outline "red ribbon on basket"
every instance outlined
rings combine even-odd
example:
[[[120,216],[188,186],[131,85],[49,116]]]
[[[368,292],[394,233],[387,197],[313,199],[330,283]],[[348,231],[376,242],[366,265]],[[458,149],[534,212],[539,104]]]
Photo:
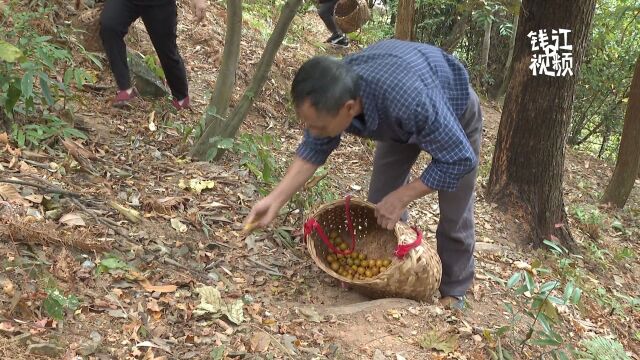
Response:
[[[349,195],[345,197],[345,214],[346,216],[348,229],[350,233],[352,241],[349,249],[344,251],[337,248],[330,242],[326,234],[323,230],[321,226],[315,218],[309,218],[304,225],[304,237],[306,243],[308,237],[315,230],[318,234],[320,238],[329,248],[332,252],[337,254],[346,255],[350,254],[354,251],[356,244],[356,239],[351,216],[350,211],[350,202],[351,196]]]
[[[356,240],[350,210],[350,205],[351,195],[345,196],[345,215],[347,220],[347,224],[352,240],[350,248],[344,251],[337,248],[329,241],[328,237],[320,225],[315,218],[309,218],[304,225],[304,239],[306,243],[308,237],[312,234],[314,230],[316,231],[323,242],[333,253],[345,255],[351,254],[355,250]],[[411,227],[416,233],[416,240],[410,244],[398,245],[397,246],[394,252],[395,256],[401,259],[409,253],[413,249],[422,244],[423,236],[422,232],[416,227]]]
[[[421,245],[423,239],[423,235],[421,231],[416,227],[415,226],[411,228],[416,232],[416,240],[411,243],[402,245],[397,245],[395,252],[394,251],[395,256],[401,259],[405,256],[413,249],[420,245]]]

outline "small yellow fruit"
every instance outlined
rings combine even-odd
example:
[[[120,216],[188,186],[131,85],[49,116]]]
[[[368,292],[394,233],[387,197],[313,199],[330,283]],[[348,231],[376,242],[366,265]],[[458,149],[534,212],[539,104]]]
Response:
[[[365,273],[365,269],[362,267],[358,267],[357,270],[358,274],[362,275],[363,274]]]
[[[340,267],[339,263],[337,262],[332,262],[331,265],[331,269],[335,271],[337,271]]]
[[[380,272],[378,267],[373,267],[371,270],[371,271],[374,277],[375,276],[379,274],[379,272]]]
[[[344,255],[340,254],[338,254],[335,256],[339,259],[345,258],[344,257]]]
[[[360,260],[364,260],[368,257],[364,254],[360,253],[359,256]]]
[[[372,277],[373,276],[373,272],[370,270],[366,270],[365,272],[365,276],[368,278]]]
[[[378,259],[377,261],[376,259],[375,266],[379,267],[384,266],[384,264],[383,260]]]
[[[361,266],[361,261],[358,259],[357,259],[353,261],[354,265],[359,266]]]
[[[387,270],[387,267],[386,266],[382,266],[381,268],[380,266],[380,273],[382,273]]]
[[[358,267],[358,266],[354,264],[354,265],[351,266],[351,268],[355,271],[357,271]]]
[[[354,262],[352,258],[348,258],[347,260],[347,264],[350,266],[354,264]]]
[[[343,251],[348,249],[348,245],[344,243],[341,243],[338,248],[341,250],[343,250]]]
[[[386,259],[384,260],[383,261],[383,266],[387,267],[391,264],[391,260],[387,259]]]
[[[359,258],[359,253],[358,253],[355,251],[353,251],[350,256],[352,257],[350,258],[357,259]]]
[[[335,262],[336,260],[336,256],[331,254],[326,257],[326,258],[329,263]]]

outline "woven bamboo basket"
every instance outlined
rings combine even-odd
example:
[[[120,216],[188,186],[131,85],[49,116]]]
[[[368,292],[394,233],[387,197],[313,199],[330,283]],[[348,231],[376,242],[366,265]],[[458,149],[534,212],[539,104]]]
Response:
[[[336,6],[334,15],[335,21],[339,28],[345,33],[351,33],[361,28],[371,17],[371,13],[366,0],[340,0]]]
[[[377,224],[374,205],[365,201],[347,198],[320,206],[306,222],[304,232],[308,251],[315,262],[326,273],[342,282],[349,284],[357,291],[371,298],[401,297],[421,301],[429,301],[440,285],[442,270],[440,258],[432,245],[422,241],[422,235],[419,230],[399,222],[392,231],[384,229]],[[348,278],[331,269],[327,256],[333,253],[348,253],[354,250],[359,253],[365,253],[369,258],[382,259],[391,259],[391,264],[376,276],[362,280]],[[326,243],[322,238],[336,231],[345,243],[352,245],[350,249],[342,251]],[[352,222],[353,236],[356,240],[354,248],[348,223]]]

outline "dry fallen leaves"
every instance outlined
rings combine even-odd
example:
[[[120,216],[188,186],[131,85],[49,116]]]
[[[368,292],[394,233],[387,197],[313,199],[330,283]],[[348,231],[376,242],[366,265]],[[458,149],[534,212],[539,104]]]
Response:
[[[65,225],[72,226],[87,226],[81,216],[77,213],[71,212],[73,213],[68,213],[62,216],[59,220],[60,223]]]
[[[0,325],[0,332],[4,332],[11,333],[16,332],[18,331],[16,327],[11,323],[9,322],[1,322]]]
[[[29,205],[30,203],[23,198],[17,190],[12,184],[0,184],[0,199],[12,203],[19,205]]]
[[[139,212],[137,211],[123,206],[114,201],[109,201],[109,205],[116,210],[123,216],[128,220],[133,223],[138,223],[142,218]]]
[[[271,339],[269,335],[263,331],[258,331],[253,334],[250,340],[250,347],[253,352],[260,353],[264,352],[268,349]]]
[[[157,292],[162,293],[169,292],[173,292],[177,290],[177,286],[175,285],[152,285],[148,280],[144,279],[139,281],[139,282],[144,289],[149,292]]]
[[[435,329],[428,332],[420,339],[419,343],[422,348],[430,350],[436,350],[444,352],[446,354],[450,353],[456,350],[458,346],[458,334],[450,334],[445,332],[441,333]]]
[[[177,232],[182,233],[186,232],[188,229],[188,227],[179,220],[181,219],[176,218],[172,218],[170,221],[172,228],[174,228]]]
[[[1,281],[2,285],[3,291],[7,296],[12,297],[14,296],[14,289],[15,289],[12,281],[8,279],[5,279]]]
[[[185,179],[181,179],[177,185],[182,189],[188,189],[197,194],[200,194],[204,190],[209,189],[213,189],[216,185],[215,181],[210,180],[192,179],[185,181]]]

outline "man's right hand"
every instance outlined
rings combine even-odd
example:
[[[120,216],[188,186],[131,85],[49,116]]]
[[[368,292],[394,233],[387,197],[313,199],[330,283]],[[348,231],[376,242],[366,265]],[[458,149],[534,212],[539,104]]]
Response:
[[[244,225],[248,232],[249,231],[258,228],[266,227],[270,222],[274,220],[282,206],[279,201],[275,201],[270,194],[256,203],[251,210],[246,219]]]
[[[304,186],[305,182],[311,178],[319,166],[310,163],[296,156],[283,179],[270,194],[256,203],[251,210],[244,223],[244,229],[248,232],[256,228],[262,228],[267,226],[277,216],[279,211],[292,196],[300,189]]]

